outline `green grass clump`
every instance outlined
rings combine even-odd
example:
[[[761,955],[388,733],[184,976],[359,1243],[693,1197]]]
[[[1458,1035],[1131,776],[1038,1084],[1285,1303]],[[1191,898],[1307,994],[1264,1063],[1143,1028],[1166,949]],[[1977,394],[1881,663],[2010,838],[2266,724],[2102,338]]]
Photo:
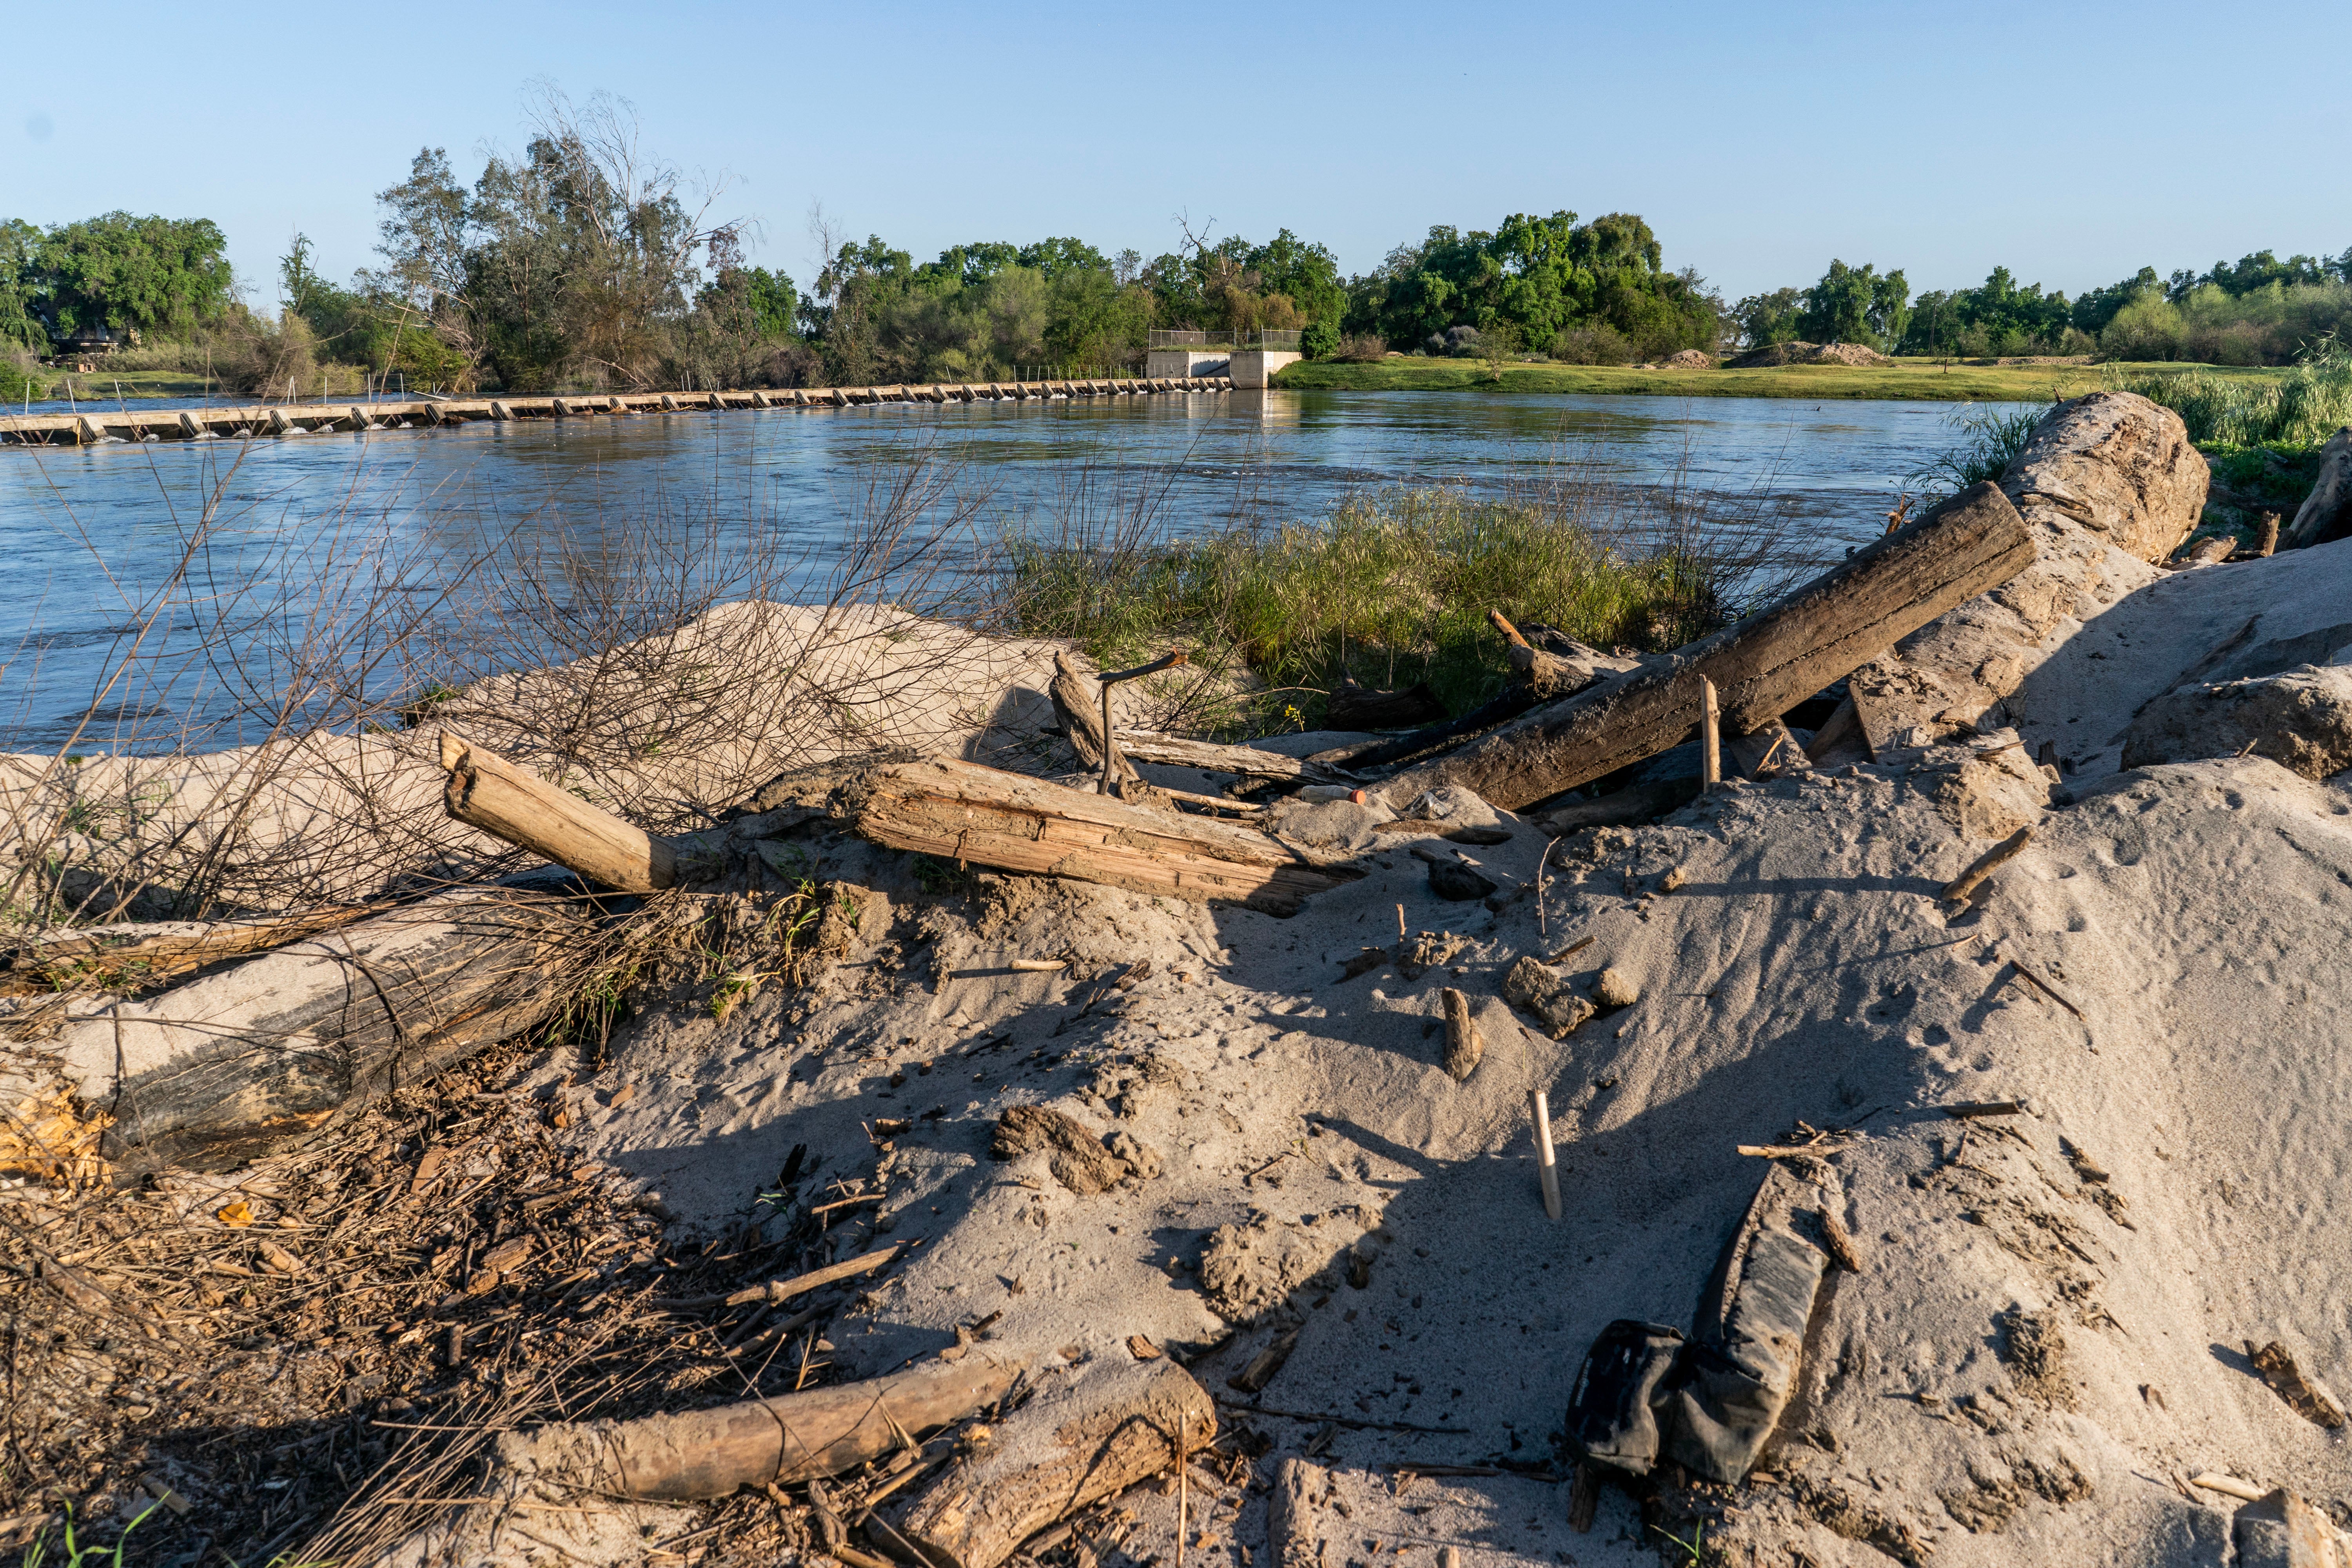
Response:
[[[1010,573],[1003,620],[1024,635],[1068,638],[1106,667],[1141,661],[1174,643],[1191,648],[1194,665],[1255,688],[1218,727],[1246,731],[1317,727],[1327,693],[1346,677],[1390,689],[1425,681],[1451,712],[1462,712],[1497,693],[1509,673],[1489,609],[1522,625],[1544,624],[1596,647],[1664,650],[1696,639],[1734,618],[1735,605],[1783,585],[1773,528],[1752,518],[1720,519],[1671,493],[1631,500],[1625,492],[1579,481],[1530,496],[1487,500],[1451,486],[1400,489],[1358,496],[1321,521],[1179,536],[1154,528],[1107,538],[1014,532],[1006,542]]]
[[[2179,371],[2120,371],[2108,376],[2110,388],[2142,395],[2180,414],[2193,443],[2230,447],[2305,447],[2322,442],[2336,429],[2352,423],[2352,354],[2331,338],[2307,350],[2300,363],[2257,377],[2204,368]]]
[[[2044,405],[2004,408],[1968,406],[1955,411],[1945,420],[1958,437],[1958,443],[1907,475],[1908,483],[1919,487],[1919,510],[1980,482],[1997,479],[2022,451],[2034,427],[2048,411]]]

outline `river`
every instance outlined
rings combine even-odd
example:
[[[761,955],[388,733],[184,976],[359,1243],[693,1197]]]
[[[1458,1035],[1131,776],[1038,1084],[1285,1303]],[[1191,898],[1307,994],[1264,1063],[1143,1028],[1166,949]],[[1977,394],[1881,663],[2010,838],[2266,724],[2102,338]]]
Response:
[[[447,577],[495,542],[562,555],[571,574],[745,572],[769,593],[820,594],[847,540],[898,498],[897,510],[955,530],[962,565],[985,567],[1001,528],[1143,517],[1166,529],[1322,517],[1352,490],[1434,480],[1497,490],[1573,475],[1633,495],[1668,488],[1732,513],[1774,516],[1802,547],[1827,559],[1883,531],[1885,511],[1913,469],[1956,441],[1951,405],[1919,403],[1408,393],[1271,392],[538,420],[289,438],[0,448],[0,748],[136,748],[249,739],[254,694],[328,626],[341,669],[361,659],[345,623],[356,605],[397,599],[421,618]],[[414,673],[387,651],[368,670],[379,689]]]

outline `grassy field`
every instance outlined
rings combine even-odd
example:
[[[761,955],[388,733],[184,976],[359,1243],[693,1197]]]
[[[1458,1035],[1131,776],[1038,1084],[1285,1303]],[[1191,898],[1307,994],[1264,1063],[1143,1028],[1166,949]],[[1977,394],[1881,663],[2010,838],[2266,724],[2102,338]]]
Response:
[[[2169,363],[2118,365],[1997,364],[1905,358],[1882,368],[1808,365],[1737,370],[1644,370],[1629,367],[1524,364],[1507,369],[1498,386],[1480,361],[1397,357],[1376,364],[1306,361],[1286,367],[1275,380],[1284,389],[1500,391],[1520,393],[1992,402],[2043,402],[2097,390],[2112,372],[2172,374],[2197,368],[2214,377],[2275,379],[2284,373],[2270,368],[2199,367]]]
[[[268,401],[257,395],[242,395],[223,391],[221,381],[196,373],[171,370],[111,370],[97,361],[91,373],[83,374],[44,368],[30,373],[35,381],[46,385],[47,397],[63,401],[69,394],[76,400],[110,405],[116,399],[167,398],[192,399],[210,395],[216,403],[244,404]],[[365,387],[362,372],[339,365],[333,369],[327,395],[360,395]],[[316,376],[304,389],[306,397],[320,395]]]

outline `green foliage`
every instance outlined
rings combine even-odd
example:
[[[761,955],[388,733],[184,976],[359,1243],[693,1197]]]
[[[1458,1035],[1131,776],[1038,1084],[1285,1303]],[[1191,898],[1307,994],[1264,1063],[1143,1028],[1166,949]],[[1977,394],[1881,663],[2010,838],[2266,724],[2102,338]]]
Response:
[[[110,1551],[96,1546],[84,1546],[78,1542],[70,1504],[67,1507],[62,1540],[63,1556],[57,1559],[58,1568],[122,1568],[125,1552],[131,1533],[162,1505],[154,1502],[140,1512],[119,1536]],[[19,1568],[43,1568],[49,1562],[46,1525],[26,1548],[21,1559]]]
[[[1850,342],[1881,349],[1902,341],[1910,315],[1908,283],[1900,268],[1881,276],[1871,263],[1855,269],[1834,258],[1826,275],[1803,293],[1795,322],[1796,337],[1817,342]]]
[[[1423,344],[1454,326],[1509,323],[1525,342],[1549,343],[1572,328],[1605,323],[1631,340],[1643,358],[1655,358],[1685,347],[1716,348],[1723,333],[1723,305],[1695,271],[1665,272],[1659,243],[1643,218],[1614,213],[1580,226],[1573,212],[1559,211],[1547,217],[1511,214],[1492,233],[1434,226],[1421,244],[1397,247],[1377,273],[1350,284],[1346,329],[1376,331],[1391,343]]]
[[[2156,289],[2145,289],[2118,310],[2100,333],[2100,350],[2112,359],[2175,360],[2232,365],[2292,363],[2305,347],[2352,329],[2352,282],[2329,279],[2290,284],[2274,280],[2236,294],[2211,281],[2200,282],[2176,298]]]
[[[1987,357],[2054,353],[2075,351],[2067,342],[2072,310],[2063,290],[2044,293],[2039,284],[2021,286],[2006,267],[1996,267],[1980,288],[1950,291],[1936,290],[1921,295],[1911,309],[1907,331],[1901,337],[1898,352],[1910,354]]]
[[[29,350],[0,345],[0,413],[5,413],[8,404],[45,398],[48,394],[47,384],[35,374],[35,363]]]
[[[2192,442],[2237,447],[2296,447],[2315,445],[2352,421],[2352,356],[2332,337],[2311,346],[2298,363],[2283,374],[2253,376],[2205,370],[2120,372],[2110,374],[2107,384],[2116,390],[2137,393],[2180,414]]]
[[[1634,520],[1614,510],[1620,496],[1573,481],[1528,497],[1492,500],[1445,486],[1400,489],[1351,500],[1323,521],[1167,537],[1147,528],[1118,534],[1015,532],[1007,538],[1007,623],[1026,635],[1071,638],[1105,663],[1132,661],[1179,640],[1204,670],[1246,668],[1263,685],[1250,729],[1285,728],[1284,709],[1302,710],[1290,724],[1319,722],[1322,695],[1348,673],[1381,687],[1427,680],[1451,710],[1465,710],[1496,692],[1508,673],[1486,614],[1496,608],[1516,622],[1547,624],[1597,646],[1677,647],[1724,624],[1734,584],[1748,584],[1759,557],[1685,513]]]
[[[1752,349],[1799,340],[1798,318],[1804,306],[1804,291],[1794,288],[1783,288],[1770,292],[1745,297],[1730,308],[1729,317],[1736,325],[1743,346]]]
[[[102,326],[115,331],[183,337],[225,315],[232,303],[232,275],[220,229],[208,219],[173,220],[119,212],[49,228],[41,238],[35,262],[42,309],[58,336],[83,327]]]

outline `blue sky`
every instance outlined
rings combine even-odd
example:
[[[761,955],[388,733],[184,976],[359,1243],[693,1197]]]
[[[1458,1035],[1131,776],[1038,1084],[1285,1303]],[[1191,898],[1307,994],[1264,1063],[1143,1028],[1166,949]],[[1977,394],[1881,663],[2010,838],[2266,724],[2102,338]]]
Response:
[[[1662,237],[1669,267],[1696,266],[1730,297],[1817,277],[1831,258],[1906,268],[1915,289],[1975,283],[1996,263],[2072,294],[2151,264],[2163,272],[2263,247],[2340,254],[2352,241],[2352,185],[2334,168],[2347,132],[2352,6],[2274,4],[2258,11],[2170,5],[1640,5],[783,6],[728,4],[306,6],[228,15],[187,5],[81,5],[41,53],[6,74],[0,213],[49,224],[117,207],[219,221],[241,278],[266,305],[289,235],[307,231],[331,276],[372,261],[375,192],[401,178],[420,145],[445,145],[469,180],[486,145],[520,146],[527,82],[549,78],[577,98],[603,89],[633,100],[650,147],[694,175],[727,181],[713,215],[758,219],[757,258],[810,281],[809,207],[926,258],[961,240],[1076,234],[1106,248],[1174,249],[1179,214],[1258,239],[1286,225],[1360,271],[1437,222],[1485,228],[1510,211],[1640,212]]]

